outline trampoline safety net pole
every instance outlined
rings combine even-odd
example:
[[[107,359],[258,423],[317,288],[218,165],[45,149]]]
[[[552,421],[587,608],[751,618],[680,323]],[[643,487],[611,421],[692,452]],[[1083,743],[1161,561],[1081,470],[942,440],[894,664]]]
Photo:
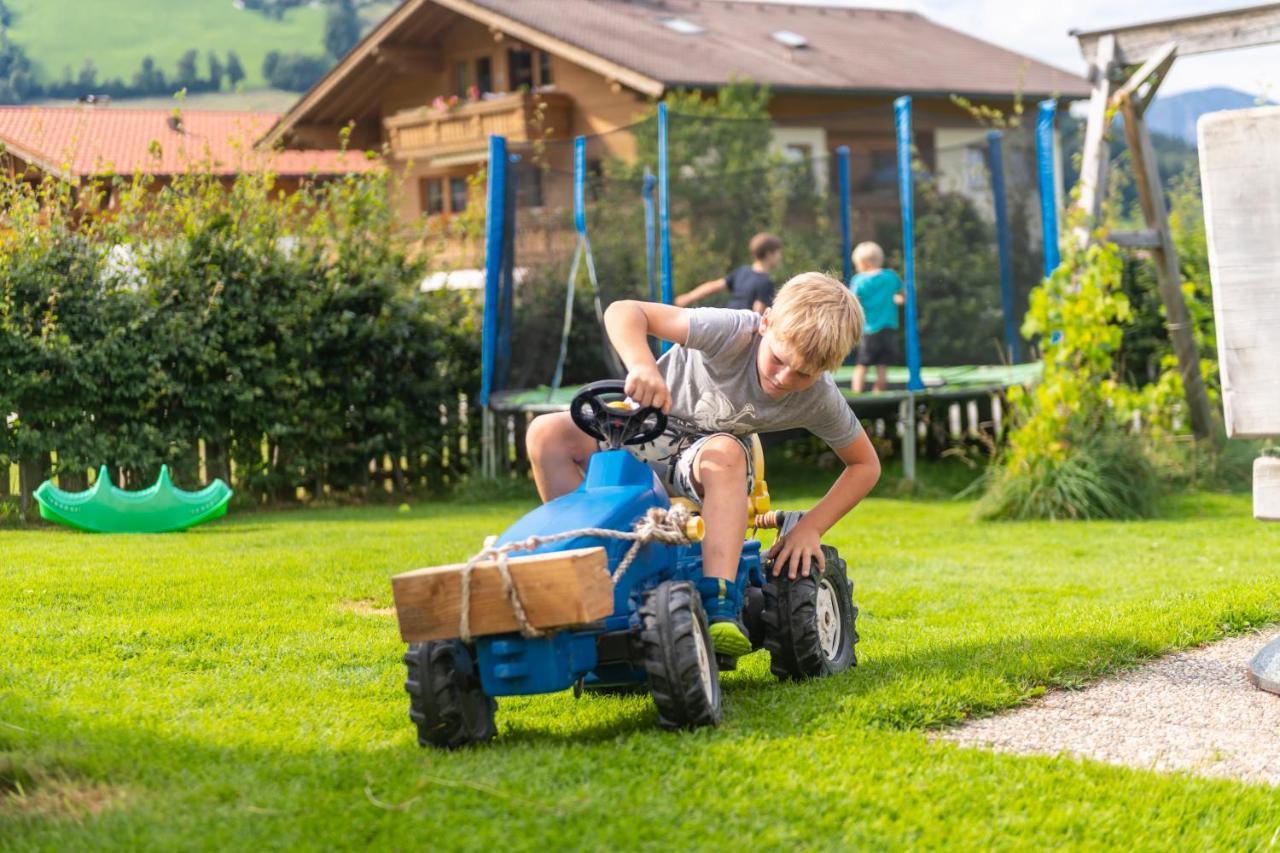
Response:
[[[662,260],[661,277],[662,302],[669,305],[674,303],[672,261],[670,243],[669,173],[668,166],[668,124],[667,105],[661,102],[658,106],[658,182],[659,228]],[[665,353],[672,344],[668,341],[663,341],[661,349]]]
[[[654,196],[657,179],[646,165],[643,180],[642,191],[645,219],[645,237],[646,276],[648,285],[649,299],[653,303],[659,301],[657,268],[655,206]]]
[[[498,321],[501,281],[506,230],[507,167],[508,159],[506,138],[495,135],[490,137],[486,206],[485,301],[483,315],[482,340],[482,373],[479,401],[482,411],[482,450],[481,469],[484,476],[496,477],[496,450],[494,444],[494,420],[489,405],[493,385],[499,336]]]
[[[912,100],[910,96],[901,96],[894,101],[900,202],[903,232],[906,340],[908,375],[908,393],[903,420],[903,477],[910,482],[915,479],[916,413],[914,393],[924,389],[920,373],[921,367],[915,282],[912,152],[913,143],[912,120]]]
[[[837,156],[840,205],[840,220],[842,241],[843,279],[846,284],[852,280],[852,256],[851,214],[850,147],[841,145],[836,150]]]
[[[991,177],[997,241],[999,272],[1006,354],[1011,364],[1020,362],[1020,345],[1014,307],[1013,275],[1006,193],[1004,178],[1002,143],[1003,134],[996,129],[987,134],[989,168]]]
[[[1036,144],[1037,168],[1041,205],[1044,275],[1049,278],[1060,263],[1060,251],[1058,234],[1056,172],[1054,146],[1054,134],[1057,104],[1052,98],[1039,102],[1036,129]]]

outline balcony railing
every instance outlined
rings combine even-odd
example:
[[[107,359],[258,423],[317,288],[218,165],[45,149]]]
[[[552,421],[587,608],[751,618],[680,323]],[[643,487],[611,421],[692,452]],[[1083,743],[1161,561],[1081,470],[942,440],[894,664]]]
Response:
[[[490,135],[501,135],[513,142],[529,142],[540,138],[568,136],[571,130],[572,101],[565,93],[519,93],[463,104],[447,112],[428,107],[401,111],[384,119],[393,157],[400,159],[423,159],[484,150]]]

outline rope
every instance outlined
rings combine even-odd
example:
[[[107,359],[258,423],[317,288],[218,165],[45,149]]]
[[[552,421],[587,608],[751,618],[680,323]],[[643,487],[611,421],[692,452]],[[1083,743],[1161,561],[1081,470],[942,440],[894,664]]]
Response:
[[[682,545],[691,543],[686,531],[691,515],[687,509],[678,506],[667,509],[652,507],[636,523],[632,531],[623,531],[592,527],[573,530],[545,536],[536,535],[500,546],[484,548],[469,560],[462,568],[459,636],[465,642],[470,642],[471,576],[474,569],[482,561],[489,559],[495,560],[504,589],[521,634],[530,638],[544,636],[544,632],[532,626],[528,621],[524,607],[511,576],[508,561],[511,552],[533,550],[547,544],[582,537],[604,538],[631,541],[632,545],[623,557],[612,577],[612,584],[616,587],[644,545],[654,540],[671,545]]]

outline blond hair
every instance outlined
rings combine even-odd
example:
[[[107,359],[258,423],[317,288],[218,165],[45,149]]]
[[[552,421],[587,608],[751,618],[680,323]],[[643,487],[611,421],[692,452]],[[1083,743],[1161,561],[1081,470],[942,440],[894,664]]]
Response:
[[[769,312],[769,329],[779,341],[791,348],[799,363],[791,365],[795,369],[812,374],[833,370],[838,367],[861,338],[865,321],[863,309],[849,288],[830,276],[820,272],[806,272],[793,277],[780,289]]]
[[[869,241],[858,244],[853,250],[852,259],[856,267],[860,269],[864,267],[872,269],[882,268],[884,263],[884,252],[880,245],[874,242]]]

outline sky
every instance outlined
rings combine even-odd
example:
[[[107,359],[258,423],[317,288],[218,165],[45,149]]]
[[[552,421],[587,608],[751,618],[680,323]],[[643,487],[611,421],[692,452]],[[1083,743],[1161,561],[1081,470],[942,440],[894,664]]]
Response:
[[[1070,29],[1090,30],[1254,5],[1260,0],[1238,0],[1234,2],[1206,0],[1129,0],[1122,4],[1109,0],[889,0],[772,0],[824,5],[907,9],[916,11],[935,21],[1068,70],[1083,74],[1086,70],[1075,39],[1068,34]],[[1265,47],[1178,58],[1160,93],[1172,94],[1223,85],[1280,102],[1280,44]]]

